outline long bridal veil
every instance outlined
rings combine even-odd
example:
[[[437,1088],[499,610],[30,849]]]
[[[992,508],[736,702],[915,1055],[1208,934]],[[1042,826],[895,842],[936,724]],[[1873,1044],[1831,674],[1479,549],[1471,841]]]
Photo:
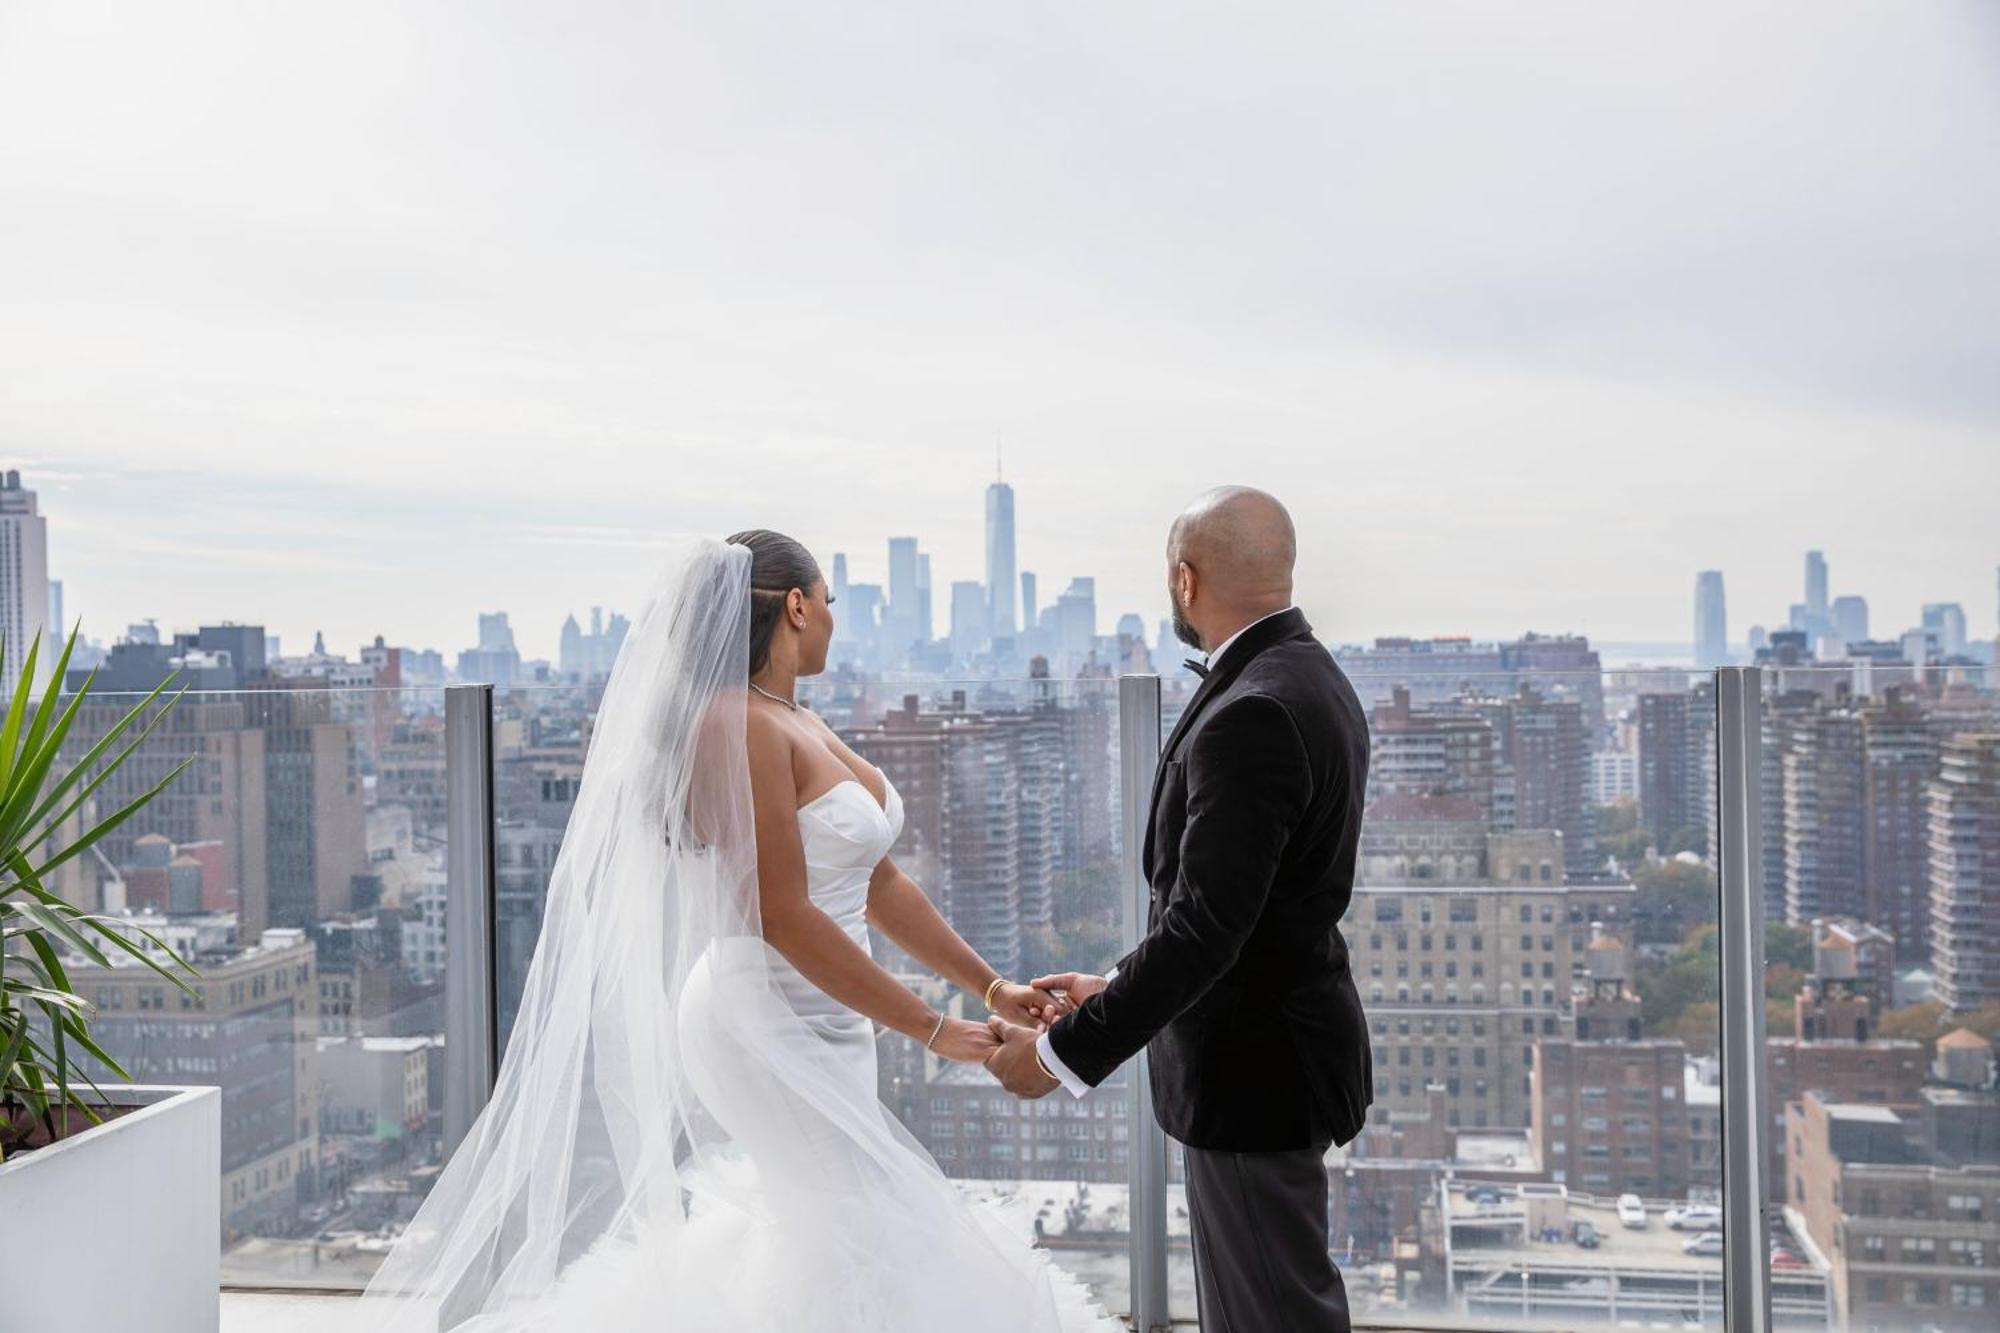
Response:
[[[543,928],[492,1098],[357,1304],[354,1326],[375,1333],[546,1333],[566,1329],[930,1328],[1054,1330],[1060,1322],[1045,1263],[993,1219],[970,1207],[876,1098],[868,1049],[861,1078],[793,1013],[772,981],[760,923],[745,727],[751,556],[745,548],[703,540],[670,561],[628,633],[601,699],[575,804],[549,884]]]

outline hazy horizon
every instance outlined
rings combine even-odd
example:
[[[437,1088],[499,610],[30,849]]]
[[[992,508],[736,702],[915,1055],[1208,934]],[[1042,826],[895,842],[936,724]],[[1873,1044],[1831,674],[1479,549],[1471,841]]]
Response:
[[[776,526],[879,582],[887,536],[914,534],[932,554],[940,623],[950,581],[982,577],[982,494],[999,443],[1017,498],[1020,561],[1050,598],[1079,573],[1098,578],[1101,632],[1127,611],[1160,618],[1164,528],[1188,497],[1221,481],[1265,485],[1290,503],[1301,527],[1300,599],[1326,639],[1574,631],[1613,641],[1688,639],[1697,570],[1725,571],[1732,643],[1802,598],[1802,552],[1825,550],[1835,591],[1865,594],[1879,635],[1915,624],[1921,602],[1961,602],[1974,638],[1994,637],[2000,542],[2000,242],[2000,15],[1981,3],[1534,7],[1268,5],[1252,16],[1188,6],[710,7],[356,4],[332,10],[0,0],[0,460],[40,493],[69,614],[107,642],[131,622],[262,621],[296,652],[318,631],[345,654],[374,637],[452,652],[474,641],[476,611],[507,609],[525,654],[551,657],[564,613],[634,608],[654,545],[675,534]]]

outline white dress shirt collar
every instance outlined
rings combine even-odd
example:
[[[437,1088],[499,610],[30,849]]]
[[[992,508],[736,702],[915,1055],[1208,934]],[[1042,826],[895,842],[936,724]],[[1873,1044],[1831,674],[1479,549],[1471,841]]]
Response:
[[[1297,608],[1288,607],[1280,611],[1271,613],[1245,625],[1222,642],[1216,649],[1205,656],[1204,665],[1212,670],[1232,645],[1254,626],[1278,615],[1282,615]]]

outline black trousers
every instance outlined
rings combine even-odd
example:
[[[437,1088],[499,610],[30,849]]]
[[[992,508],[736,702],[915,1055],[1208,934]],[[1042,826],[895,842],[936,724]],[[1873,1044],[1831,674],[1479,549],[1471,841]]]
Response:
[[[1326,1240],[1328,1188],[1322,1152],[1315,1149],[1266,1153],[1239,1153],[1188,1148],[1184,1149],[1201,1333],[1266,1333],[1275,1329],[1305,1333],[1349,1333],[1350,1323],[1344,1284],[1328,1252]]]

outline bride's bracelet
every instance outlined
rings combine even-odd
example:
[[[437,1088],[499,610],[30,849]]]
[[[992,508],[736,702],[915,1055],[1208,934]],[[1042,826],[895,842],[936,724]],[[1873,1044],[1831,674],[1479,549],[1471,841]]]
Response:
[[[986,989],[983,998],[984,1005],[990,1011],[995,1011],[994,994],[999,988],[1009,984],[1004,977],[996,976]]]
[[[935,1041],[941,1032],[946,1021],[946,1014],[940,1010],[933,1030],[925,1043],[925,1050],[932,1050]]]

